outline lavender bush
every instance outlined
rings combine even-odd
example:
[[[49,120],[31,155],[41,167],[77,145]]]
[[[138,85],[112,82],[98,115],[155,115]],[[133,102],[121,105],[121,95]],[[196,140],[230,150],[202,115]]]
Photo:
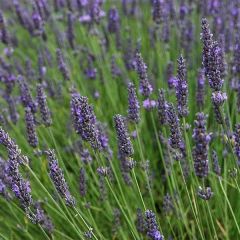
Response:
[[[0,191],[0,239],[46,239],[50,240],[101,239],[141,239],[164,240],[171,239],[216,239],[225,240],[240,239],[240,189],[239,185],[240,143],[240,0],[229,1],[211,0],[207,1],[175,0],[123,0],[119,1],[101,0],[13,0],[0,2]]]

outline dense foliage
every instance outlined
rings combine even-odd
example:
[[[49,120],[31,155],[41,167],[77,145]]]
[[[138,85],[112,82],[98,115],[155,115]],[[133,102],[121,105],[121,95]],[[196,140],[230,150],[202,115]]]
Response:
[[[239,185],[240,141],[240,0],[124,0],[120,1],[96,0],[7,0],[0,3],[0,151],[0,239],[70,239],[151,239],[155,240],[172,239],[240,239],[240,189]]]

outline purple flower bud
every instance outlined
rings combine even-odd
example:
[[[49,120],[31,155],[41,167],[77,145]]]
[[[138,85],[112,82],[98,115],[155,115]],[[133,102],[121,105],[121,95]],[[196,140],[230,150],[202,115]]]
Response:
[[[137,52],[135,57],[136,59],[136,68],[139,76],[140,84],[139,86],[140,92],[143,96],[148,97],[149,97],[153,90],[153,89],[149,81],[147,73],[147,67],[143,60],[142,56],[141,55],[139,52]]]
[[[38,144],[38,139],[36,131],[36,127],[35,125],[33,113],[31,112],[31,108],[27,107],[26,109],[25,107],[25,119],[27,135],[27,138],[30,145],[35,148]]]
[[[169,143],[172,148],[177,149],[181,149],[184,144],[183,140],[182,139],[182,135],[180,129],[179,119],[177,115],[174,107],[173,104],[169,103],[167,107],[167,118],[170,129],[170,136]]]
[[[140,120],[140,113],[139,109],[140,109],[139,103],[137,97],[136,90],[133,83],[129,83],[128,86],[128,119],[133,122],[136,123],[138,123]]]
[[[75,201],[74,197],[70,194],[69,188],[64,178],[64,176],[63,172],[60,168],[57,160],[55,154],[54,150],[49,149],[49,150],[46,151],[46,154],[48,159],[49,165],[50,177],[56,189],[60,196],[64,198],[66,202],[66,204],[70,206],[74,206],[75,205]]]
[[[222,104],[226,101],[224,100],[227,100],[227,96],[226,93],[224,93],[220,91],[215,91],[217,92],[213,92],[211,98],[214,105],[218,107],[224,105]]]
[[[115,127],[117,135],[118,141],[118,149],[120,156],[125,157],[130,157],[132,156],[134,152],[132,144],[130,140],[129,134],[127,130],[124,117],[118,114],[114,116]]]
[[[103,166],[97,168],[97,172],[100,176],[107,177],[109,173],[109,170],[111,170],[107,167],[101,167]]]
[[[180,57],[178,60],[177,80],[176,87],[176,94],[178,105],[178,113],[180,117],[186,117],[188,114],[189,113],[188,108],[188,87],[186,79],[186,71],[185,62],[182,56],[180,56]]]
[[[18,198],[20,202],[22,207],[25,209],[29,208],[31,206],[32,202],[31,190],[29,181],[27,181],[23,180],[21,176],[19,174],[19,178],[16,182],[15,178],[12,183],[12,190],[17,198]]]
[[[204,200],[208,200],[213,196],[213,192],[212,192],[210,187],[207,187],[203,189],[203,188],[199,186],[197,193],[199,197],[203,199]]]
[[[195,127],[193,131],[193,138],[195,142],[195,146],[193,150],[193,154],[194,162],[195,173],[198,177],[202,178],[207,176],[209,171],[208,156],[208,150],[209,146],[208,146],[211,139],[210,135],[206,133],[206,116],[202,113],[197,113],[196,116],[197,119],[194,122]]]
[[[52,123],[51,115],[47,104],[46,95],[45,95],[43,86],[40,84],[38,84],[37,87],[37,100],[40,111],[43,124],[47,127],[49,127]]]
[[[148,237],[152,239],[153,240],[164,240],[164,238],[161,234],[158,229],[158,225],[157,223],[155,214],[150,210],[146,210],[145,215],[145,219],[146,223],[147,233]]]

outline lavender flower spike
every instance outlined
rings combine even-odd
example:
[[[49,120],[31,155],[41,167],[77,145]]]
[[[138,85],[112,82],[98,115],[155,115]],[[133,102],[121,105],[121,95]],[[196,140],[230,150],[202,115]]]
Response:
[[[14,151],[14,149],[9,149],[8,155],[9,159],[8,163],[8,167],[7,171],[8,175],[11,179],[11,188],[14,193],[16,197],[20,202],[22,207],[26,212],[32,203],[31,189],[30,184],[29,182],[23,179],[18,169],[19,163],[19,159],[18,161],[19,155],[19,153]]]
[[[177,115],[174,107],[173,104],[169,103],[167,107],[167,117],[168,123],[170,127],[170,137],[169,142],[171,147],[175,149],[182,149],[184,144],[182,139],[182,135],[180,130],[179,119]]]
[[[54,150],[49,149],[49,150],[46,151],[47,159],[48,157],[49,165],[50,177],[56,189],[60,196],[64,198],[66,202],[66,204],[70,206],[74,206],[75,205],[75,201],[74,197],[70,194],[69,188],[64,178],[64,176],[63,172],[60,168],[57,160],[55,154]]]
[[[40,84],[38,84],[37,87],[37,100],[40,111],[43,124],[47,127],[49,127],[52,123],[51,115],[47,104],[46,95],[44,91],[43,86]]]
[[[133,122],[138,123],[140,120],[140,114],[139,110],[140,108],[136,93],[136,90],[133,83],[129,83],[128,86],[128,119]]]
[[[140,92],[143,96],[148,97],[149,97],[153,90],[153,89],[149,81],[147,73],[147,67],[142,58],[141,53],[137,52],[135,57],[136,59],[136,68],[139,76],[140,84]]]
[[[201,178],[206,177],[208,174],[209,169],[208,158],[208,146],[210,139],[211,139],[209,134],[207,134],[206,129],[206,116],[202,113],[197,113],[196,115],[197,119],[194,122],[195,127],[193,131],[193,138],[195,142],[195,146],[193,150],[194,166],[196,175]]]
[[[202,59],[203,57],[202,61],[205,73],[205,76],[208,77],[209,71],[211,66],[210,65],[209,60],[210,52],[212,47],[213,41],[212,37],[213,37],[212,33],[211,33],[207,19],[203,18],[205,19],[202,19],[202,28],[201,39],[203,43],[203,48]]]
[[[101,144],[99,140],[99,133],[96,124],[96,116],[94,115],[93,108],[88,102],[88,98],[83,96],[79,96],[79,94],[75,93],[72,94],[71,105],[71,111],[75,129],[77,133],[81,136],[83,140],[90,142],[91,146],[95,149],[97,149],[101,150]]]
[[[26,109],[25,107],[25,119],[27,134],[28,141],[31,146],[35,148],[38,144],[38,139],[36,131],[36,127],[35,125],[33,113],[31,112],[31,108],[27,107]]]
[[[132,144],[130,140],[129,134],[126,128],[125,119],[124,117],[118,114],[114,116],[115,127],[117,135],[118,141],[118,148],[120,156],[125,157],[130,157],[132,156],[134,152]]]
[[[147,235],[153,240],[164,240],[164,236],[159,232],[157,223],[155,214],[150,210],[146,210],[145,215],[146,225],[147,231]]]
[[[188,108],[188,87],[186,79],[186,70],[185,61],[183,57],[181,55],[178,61],[177,79],[176,86],[176,94],[178,105],[178,113],[180,117],[186,117],[188,114],[189,113]]]

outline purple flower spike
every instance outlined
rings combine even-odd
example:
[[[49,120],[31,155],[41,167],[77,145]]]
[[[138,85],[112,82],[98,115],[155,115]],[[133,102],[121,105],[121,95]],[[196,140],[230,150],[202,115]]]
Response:
[[[203,18],[205,19],[202,19],[202,28],[201,39],[203,43],[203,61],[203,65],[205,73],[205,76],[208,77],[209,71],[211,66],[210,65],[210,61],[209,63],[210,58],[210,54],[213,42],[212,36],[213,38],[213,36],[210,30],[209,25],[207,19]]]
[[[182,139],[182,135],[180,129],[179,119],[177,115],[174,107],[173,104],[169,103],[167,107],[167,118],[170,129],[170,136],[169,143],[172,148],[177,149],[181,149],[184,144]]]
[[[188,108],[188,87],[186,79],[186,70],[185,61],[181,55],[180,58],[178,60],[178,64],[176,88],[176,94],[178,105],[178,113],[180,117],[186,117],[188,114],[189,113]]]
[[[136,90],[133,83],[129,83],[128,86],[128,119],[133,122],[136,123],[138,123],[140,120],[140,113],[139,109],[140,109],[139,103],[137,97]]]
[[[30,108],[28,107],[26,108],[25,109],[25,119],[27,134],[27,138],[30,145],[35,148],[38,144],[38,139],[36,131],[36,127],[35,125],[33,113],[32,113]]]
[[[164,240],[164,236],[159,232],[157,223],[156,218],[156,217],[153,211],[149,210],[146,210],[145,215],[145,219],[146,223],[147,233],[148,237],[152,239],[153,240]]]
[[[140,92],[141,94],[146,97],[149,97],[153,90],[153,89],[149,81],[147,73],[147,67],[142,58],[141,53],[137,52],[135,57],[136,59],[136,68],[139,76],[140,84],[140,88],[139,86]]]
[[[99,132],[96,125],[96,117],[93,111],[93,107],[88,103],[88,99],[87,97],[79,96],[79,94],[75,93],[72,94],[71,106],[72,118],[73,118],[74,126],[76,131],[82,138],[84,140],[90,143],[93,148],[96,149],[101,150],[101,144],[99,141]]]
[[[58,162],[56,158],[54,150],[49,149],[49,150],[46,151],[46,154],[48,159],[49,165],[50,177],[56,189],[60,196],[64,198],[66,202],[66,204],[70,206],[74,206],[75,205],[75,201],[74,197],[70,194],[69,188],[65,180],[63,172],[59,166]]]
[[[51,114],[48,107],[46,98],[47,98],[45,93],[44,90],[43,86],[40,84],[38,84],[37,87],[37,100],[40,111],[43,124],[47,127],[49,127],[52,123]]]
[[[203,178],[207,176],[209,171],[208,156],[208,148],[209,142],[211,139],[210,135],[206,133],[206,116],[202,113],[197,113],[196,115],[196,119],[194,123],[195,127],[193,131],[193,138],[195,142],[195,146],[193,150],[193,154],[194,162],[195,173],[198,177]]]
[[[134,152],[133,148],[128,131],[127,130],[124,117],[118,114],[114,116],[115,127],[117,135],[118,141],[118,148],[120,156],[124,158],[132,156]]]

